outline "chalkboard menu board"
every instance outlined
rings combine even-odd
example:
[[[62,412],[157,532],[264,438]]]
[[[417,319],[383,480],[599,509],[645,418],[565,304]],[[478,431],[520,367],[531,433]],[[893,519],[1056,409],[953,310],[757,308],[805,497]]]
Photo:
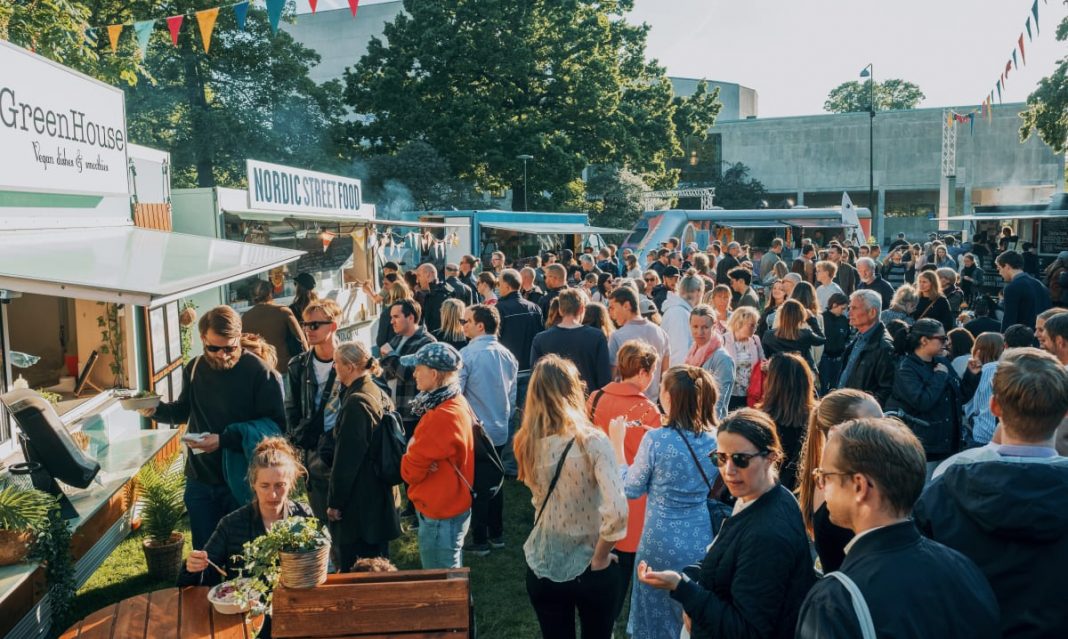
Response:
[[[314,273],[335,271],[341,268],[353,255],[353,242],[350,235],[339,235],[334,238],[326,251],[322,251],[322,244],[318,236],[305,242],[298,248],[308,251],[289,267],[290,272],[295,274],[305,272]]]
[[[1056,254],[1062,251],[1068,250],[1068,218],[1059,218],[1057,219],[1045,219],[1041,220],[1041,227],[1039,237],[1039,253],[1044,254]]]

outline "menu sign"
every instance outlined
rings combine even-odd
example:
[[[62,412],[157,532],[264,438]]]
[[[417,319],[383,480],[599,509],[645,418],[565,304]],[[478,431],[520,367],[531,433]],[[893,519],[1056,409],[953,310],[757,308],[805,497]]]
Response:
[[[362,187],[361,180],[252,160],[247,160],[247,170],[249,187],[249,205],[251,209],[292,212],[309,214],[350,215],[355,219],[362,217],[360,213],[362,201]]]
[[[0,40],[0,129],[0,190],[43,192],[60,192],[97,195],[129,195],[124,95],[121,90],[95,80],[8,43]]]
[[[1055,255],[1063,251],[1068,250],[1068,217],[1064,218],[1044,219],[1041,220],[1039,239],[1039,252],[1043,254]]]

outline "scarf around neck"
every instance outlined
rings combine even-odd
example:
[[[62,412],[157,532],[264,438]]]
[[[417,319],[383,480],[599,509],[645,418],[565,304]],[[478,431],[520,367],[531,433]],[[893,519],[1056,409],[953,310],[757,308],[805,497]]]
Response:
[[[722,346],[722,340],[717,333],[713,331],[711,338],[704,346],[700,347],[695,343],[690,349],[685,360],[685,364],[690,366],[701,367],[711,357],[714,352]]]
[[[430,410],[435,408],[442,403],[460,394],[461,390],[458,383],[452,383],[428,392],[420,392],[409,404],[412,415],[417,416],[421,416]]]

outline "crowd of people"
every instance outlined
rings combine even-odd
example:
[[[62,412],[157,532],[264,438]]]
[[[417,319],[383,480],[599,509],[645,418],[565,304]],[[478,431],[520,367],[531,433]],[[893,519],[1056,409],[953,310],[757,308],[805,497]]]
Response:
[[[608,638],[625,609],[629,637],[1068,637],[1068,611],[1057,604],[1054,579],[1068,564],[1068,427],[1068,309],[1068,251],[1042,272],[1007,241],[992,261],[988,251],[970,252],[951,238],[912,245],[899,236],[883,258],[881,247],[833,241],[822,248],[805,239],[792,260],[780,238],[759,256],[737,242],[682,246],[675,238],[647,252],[644,270],[633,252],[547,253],[512,264],[498,252],[484,270],[472,255],[447,266],[384,264],[381,290],[366,289],[382,306],[374,344],[338,341],[339,306],[310,294],[299,309],[274,306],[266,289],[246,321],[228,306],[212,309],[199,319],[204,354],[186,366],[181,398],[145,414],[204,435],[189,444],[186,493],[195,551],[187,562],[184,583],[213,578],[206,560],[229,566],[234,548],[288,514],[317,516],[331,529],[334,567],[348,571],[360,560],[384,558],[405,524],[417,529],[422,567],[445,569],[505,547],[504,492],[487,475],[485,459],[502,459],[503,473],[529,487],[535,514],[524,541],[527,592],[545,638],[571,637]],[[377,462],[392,423],[407,442],[396,481],[387,480]],[[247,475],[235,476],[226,452],[248,450]],[[307,477],[308,507],[290,499],[301,476]],[[983,274],[995,268],[1004,285]]]

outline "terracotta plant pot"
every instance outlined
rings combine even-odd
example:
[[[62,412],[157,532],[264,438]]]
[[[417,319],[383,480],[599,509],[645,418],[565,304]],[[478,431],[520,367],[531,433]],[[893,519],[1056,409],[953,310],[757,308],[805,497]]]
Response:
[[[24,562],[29,552],[29,547],[32,540],[32,536],[30,532],[26,531],[8,530],[0,530],[0,566],[4,566],[16,564]]]
[[[182,534],[174,532],[166,543],[155,543],[147,539],[143,541],[143,549],[145,556],[149,575],[155,579],[171,582],[175,582],[182,566],[182,552],[184,548],[184,538]]]

